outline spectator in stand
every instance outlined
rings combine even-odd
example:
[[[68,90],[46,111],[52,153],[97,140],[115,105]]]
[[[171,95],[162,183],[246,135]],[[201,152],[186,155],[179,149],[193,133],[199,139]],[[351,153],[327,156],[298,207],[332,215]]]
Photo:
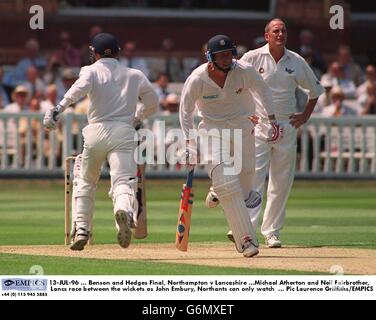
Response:
[[[244,45],[240,45],[242,44],[236,46],[237,52],[237,59],[241,59],[244,54],[248,51],[248,48]]]
[[[167,115],[173,114],[178,112],[179,110],[179,106],[180,100],[178,95],[174,93],[169,93],[171,94],[168,94],[165,100],[165,111]]]
[[[51,84],[47,86],[46,93],[45,92],[46,99],[42,101],[41,102],[40,107],[41,111],[43,114],[48,110],[57,105],[57,89],[56,85],[52,84]]]
[[[199,57],[191,66],[187,76],[189,76],[193,70],[194,70],[201,65],[208,62],[207,61],[206,53],[208,49],[207,48],[207,44],[206,42],[202,45],[200,55]]]
[[[159,102],[159,106],[157,112],[157,114],[161,114],[162,112],[166,110],[166,97],[167,97],[169,93],[167,89],[169,83],[169,79],[168,75],[164,73],[160,73],[157,77],[155,82],[154,85],[154,89],[157,94]]]
[[[36,98],[40,99],[44,97],[46,87],[44,82],[43,81],[39,76],[39,74],[37,68],[32,65],[30,65],[27,70],[26,75],[27,80],[23,83],[21,84],[28,89],[29,93],[28,101],[30,102],[32,98],[36,97]]]
[[[0,66],[0,97],[2,104],[3,108],[6,105],[10,103],[9,91],[9,87],[4,85],[3,84],[3,74],[4,76],[3,68],[4,67]]]
[[[259,36],[253,39],[253,49],[257,49],[262,47],[267,44],[267,41],[266,41],[264,36]]]
[[[354,86],[359,86],[362,82],[363,80],[362,71],[359,65],[355,63],[354,63],[349,46],[344,45],[340,45],[338,49],[338,54],[337,59],[338,61],[342,66],[344,74],[344,78],[351,81],[356,85]]]
[[[27,74],[27,69],[31,66],[35,66],[39,70],[43,70],[47,65],[47,61],[44,57],[40,55],[40,48],[39,43],[35,38],[30,38],[25,44],[25,57],[18,62],[15,69],[13,73],[8,73],[6,78],[4,80],[5,84],[13,87],[26,81],[27,81],[26,72]]]
[[[168,161],[168,166],[170,170],[175,170],[175,168],[178,168],[182,165],[180,164],[182,157],[182,151],[185,152],[185,139],[182,130],[176,130],[175,126],[166,126],[165,131],[166,131],[165,144],[166,154]],[[180,98],[176,93],[170,93],[166,98],[166,108],[163,114],[168,115],[176,114],[179,110]],[[157,127],[153,126],[156,131],[153,132],[158,135]],[[176,166],[173,165],[176,164]]]
[[[31,122],[27,117],[22,117],[19,121],[18,128],[18,132],[20,136],[20,155],[21,163],[23,164],[27,161],[26,157],[27,147],[29,137],[31,137],[31,150],[28,152],[31,152],[31,157],[27,159],[30,161],[36,159],[38,154],[39,142],[39,133],[41,129],[41,123],[39,119],[35,118],[31,119]],[[40,113],[40,101],[36,98],[32,98],[30,102],[28,107],[28,111],[31,112]]]
[[[345,95],[341,87],[339,86],[334,86],[331,90],[330,95],[332,100],[332,104],[324,108],[321,114],[325,117],[333,117],[352,116],[356,116],[357,114],[356,110],[348,106],[344,103]]]
[[[307,48],[301,50],[301,55],[305,60],[312,70],[317,79],[321,79],[321,71],[317,68],[312,65],[313,58],[313,54],[311,49],[307,47]],[[305,89],[304,91],[302,88],[298,87],[295,91],[296,102],[297,104],[297,109],[299,112],[303,112],[308,100],[308,96]],[[313,113],[317,112],[318,107],[317,104],[313,112]]]
[[[62,82],[63,86],[61,87],[57,86],[58,94],[58,100],[61,101],[65,94],[70,88],[73,84],[78,78],[78,72],[75,70],[71,68],[64,68],[62,74]]]
[[[366,94],[363,94],[358,100],[361,107],[361,114],[364,115],[375,115],[376,113],[376,82],[372,82],[367,85]]]
[[[302,49],[300,54],[305,60],[308,64],[314,73],[317,79],[320,79],[322,75],[322,72],[312,64],[313,62],[313,53],[311,48],[305,48],[307,49]]]
[[[173,41],[168,38],[166,38],[162,41],[161,48],[164,57],[163,60],[164,60],[163,65],[163,72],[167,74],[168,77],[171,82],[181,82],[185,80],[184,77],[184,72],[183,68],[182,61],[174,56],[174,54],[173,49],[175,45]]]
[[[98,34],[104,32],[103,28],[102,27],[98,25],[93,25],[89,30],[89,41],[81,47],[81,66],[91,65],[93,62],[91,57],[90,44],[92,43],[92,39]]]
[[[19,132],[21,135],[21,137],[26,138],[28,131],[28,119],[24,117],[22,117],[19,122]],[[35,118],[31,120],[31,127],[33,139],[35,141],[37,137],[37,135],[41,127],[41,122],[37,119]],[[28,109],[29,113],[30,112],[40,113],[41,112],[39,99],[33,98],[30,102]]]
[[[332,81],[327,77],[323,77],[320,82],[323,87],[324,87],[325,91],[323,94],[319,96],[316,106],[313,112],[313,114],[318,115],[320,115],[325,108],[331,104],[332,104],[331,94],[330,93],[333,86]]]
[[[56,57],[52,56],[51,56],[48,62],[48,63],[43,79],[46,84],[51,84],[55,83],[55,84],[60,81],[62,85],[62,68],[60,62]]]
[[[307,50],[311,50],[312,54],[312,66],[313,66],[318,69],[323,73],[326,69],[326,66],[318,50],[315,49],[313,45],[314,39],[314,35],[311,30],[307,29],[303,29],[300,33],[299,35],[299,39],[300,43],[299,48],[297,52],[298,52],[301,56],[303,52]]]
[[[27,99],[29,92],[24,86],[18,85],[12,93],[12,103],[5,106],[3,111],[6,113],[13,113],[17,114],[23,111],[26,111],[28,107],[27,103]],[[16,149],[17,141],[17,127],[15,119],[12,118],[8,120],[7,124],[8,148],[11,149]],[[22,158],[21,156],[21,160],[23,160]]]
[[[356,96],[356,87],[353,81],[345,78],[343,68],[341,64],[336,61],[331,64],[329,68],[329,72],[323,75],[321,79],[326,78],[330,79],[330,81],[332,81],[333,86],[340,86],[347,99],[354,99]]]
[[[361,97],[362,95],[366,93],[368,85],[374,83],[376,80],[376,69],[374,65],[370,64],[368,65],[367,66],[365,72],[366,77],[366,81],[359,85],[357,89],[357,97]]]
[[[14,113],[18,113],[22,111],[26,111],[28,107],[27,103],[27,99],[29,92],[27,88],[21,85],[18,85],[14,90],[12,93],[12,103],[5,106],[4,112]]]
[[[66,67],[80,67],[81,65],[81,56],[80,51],[72,46],[70,34],[69,33],[65,31],[61,33],[59,37],[60,41],[60,49],[56,51],[53,55],[56,59],[58,61],[59,61],[61,66]]]
[[[265,44],[266,46],[267,41],[266,41],[264,36],[259,36],[255,38],[253,42],[253,49],[257,49],[263,47]]]
[[[134,41],[128,41],[123,44],[123,49],[121,52],[120,63],[126,67],[136,69],[142,71],[145,75],[145,76],[149,78],[150,76],[150,71],[148,67],[148,65],[145,59],[135,56],[136,49],[136,45]]]

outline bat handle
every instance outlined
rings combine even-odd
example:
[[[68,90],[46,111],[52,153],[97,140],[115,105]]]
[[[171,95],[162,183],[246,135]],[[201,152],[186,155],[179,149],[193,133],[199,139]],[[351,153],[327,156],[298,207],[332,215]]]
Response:
[[[192,169],[188,172],[186,184],[187,187],[192,188],[193,183],[194,169],[194,168]]]

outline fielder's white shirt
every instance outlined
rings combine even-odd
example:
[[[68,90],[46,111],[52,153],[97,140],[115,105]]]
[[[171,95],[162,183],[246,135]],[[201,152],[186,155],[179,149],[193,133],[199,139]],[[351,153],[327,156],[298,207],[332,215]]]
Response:
[[[136,110],[136,105],[140,98],[142,102],[147,110],[143,110],[141,119],[145,116],[156,111],[158,103],[158,98],[151,84],[144,74],[140,71],[122,66],[117,59],[111,58],[101,58],[91,65],[81,68],[79,78],[72,86],[64,96],[63,100],[59,104],[64,107],[67,107],[80,99],[87,94],[90,99],[87,115],[89,124],[94,123],[108,121],[115,121],[124,122],[132,126]]]
[[[189,136],[189,130],[194,128],[194,117],[195,107],[197,107],[201,117],[214,121],[221,121],[234,119],[240,117],[245,117],[249,116],[255,112],[255,106],[252,97],[253,93],[258,92],[259,98],[267,110],[267,114],[274,114],[274,108],[272,100],[271,91],[256,70],[252,67],[241,61],[237,61],[233,69],[229,71],[223,88],[217,85],[208,75],[208,62],[195,69],[185,82],[182,92],[179,113],[181,126],[186,140]]]
[[[295,89],[299,86],[306,90],[310,100],[317,98],[324,92],[324,89],[305,60],[301,56],[294,52],[285,48],[285,52],[281,59],[276,63],[269,50],[269,43],[264,46],[248,52],[244,54],[241,60],[248,63],[256,69],[271,89],[277,117],[280,116],[285,117],[297,112],[296,107]],[[256,95],[255,99],[256,107],[256,114],[262,117],[267,117],[261,101]]]

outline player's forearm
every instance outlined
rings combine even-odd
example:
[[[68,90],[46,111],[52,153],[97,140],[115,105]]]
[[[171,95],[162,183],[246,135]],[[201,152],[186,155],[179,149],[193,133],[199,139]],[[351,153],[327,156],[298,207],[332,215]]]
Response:
[[[180,110],[179,113],[179,117],[180,123],[185,139],[188,140],[190,139],[189,132],[194,129],[194,113],[192,112],[187,112],[183,110]]]
[[[144,106],[144,107],[137,110],[136,113],[136,117],[141,120],[145,119],[156,113],[158,105],[158,97],[154,91],[155,90],[152,90],[142,95],[141,100]]]
[[[86,95],[87,95],[90,90],[90,84],[87,80],[83,79],[78,79],[66,93],[63,98],[59,103],[63,108],[64,109],[75,103],[85,96]]]
[[[189,140],[190,138],[190,132],[194,129],[193,118],[192,116],[192,120],[188,119],[182,120],[180,120],[181,126],[183,133],[184,136],[186,140]]]
[[[308,102],[303,112],[303,113],[308,121],[309,117],[310,119],[311,114],[312,114],[317,102],[318,98],[314,98],[316,99],[312,99],[308,100]]]

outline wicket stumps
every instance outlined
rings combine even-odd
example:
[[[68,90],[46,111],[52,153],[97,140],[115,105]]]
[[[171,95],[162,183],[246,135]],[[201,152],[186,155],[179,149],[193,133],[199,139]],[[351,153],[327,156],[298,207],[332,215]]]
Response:
[[[71,213],[70,215],[71,209],[71,201],[72,187],[73,189],[71,175],[72,168],[71,163],[75,161],[76,156],[69,156],[65,158],[65,173],[64,177],[65,183],[65,242],[64,240],[65,245],[69,245],[70,243],[70,236],[71,224],[70,219]],[[88,244],[92,244],[92,231],[89,236]]]

